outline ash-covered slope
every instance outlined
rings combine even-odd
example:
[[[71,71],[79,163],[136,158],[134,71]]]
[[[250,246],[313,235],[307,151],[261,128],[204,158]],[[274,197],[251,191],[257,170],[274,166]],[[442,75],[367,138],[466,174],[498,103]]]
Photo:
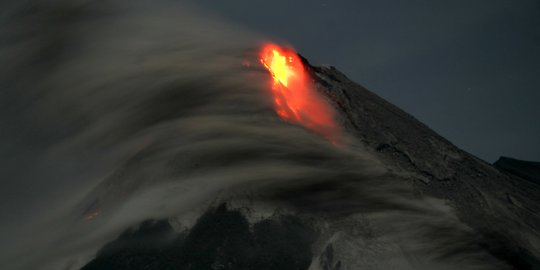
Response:
[[[333,67],[312,67],[306,61],[320,90],[333,100],[343,117],[343,125],[360,140],[367,149],[381,160],[389,170],[411,181],[419,192],[447,200],[457,211],[458,217],[472,228],[490,244],[483,245],[489,251],[519,269],[540,269],[540,247],[540,185],[502,173],[491,165],[461,150],[407,113],[350,80],[342,73]],[[524,164],[515,162],[502,162],[495,163],[496,167],[510,169]]]

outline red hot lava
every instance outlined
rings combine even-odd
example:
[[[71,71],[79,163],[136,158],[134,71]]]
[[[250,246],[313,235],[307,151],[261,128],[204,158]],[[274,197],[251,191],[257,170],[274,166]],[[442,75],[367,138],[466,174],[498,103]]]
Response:
[[[314,131],[324,136],[331,141],[335,143],[337,139],[338,131],[337,125],[334,120],[331,108],[316,91],[307,74],[304,66],[298,55],[292,50],[280,48],[279,46],[272,44],[268,44],[263,47],[261,54],[260,61],[269,72],[273,78],[272,93],[276,112],[282,119],[293,123],[297,123]]]

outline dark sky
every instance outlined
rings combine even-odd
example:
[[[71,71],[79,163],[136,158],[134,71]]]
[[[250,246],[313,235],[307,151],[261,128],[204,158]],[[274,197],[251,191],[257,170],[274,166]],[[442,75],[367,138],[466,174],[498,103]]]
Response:
[[[313,63],[333,65],[359,83],[410,113],[461,148],[489,162],[493,162],[501,155],[528,160],[540,160],[540,0],[464,0],[440,1],[416,0],[401,1],[373,0],[326,1],[318,0],[279,0],[265,1],[243,0],[196,0],[198,4],[226,19],[279,41],[288,42]]]

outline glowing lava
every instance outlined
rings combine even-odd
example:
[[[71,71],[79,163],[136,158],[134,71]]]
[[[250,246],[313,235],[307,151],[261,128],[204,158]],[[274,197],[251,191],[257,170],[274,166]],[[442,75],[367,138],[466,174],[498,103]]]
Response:
[[[300,124],[324,136],[333,142],[336,142],[338,131],[336,123],[334,121],[332,111],[329,106],[321,96],[316,92],[307,75],[303,64],[300,58],[294,51],[282,48],[273,44],[268,44],[263,47],[260,60],[273,77],[272,93],[274,101],[276,113],[284,120]]]

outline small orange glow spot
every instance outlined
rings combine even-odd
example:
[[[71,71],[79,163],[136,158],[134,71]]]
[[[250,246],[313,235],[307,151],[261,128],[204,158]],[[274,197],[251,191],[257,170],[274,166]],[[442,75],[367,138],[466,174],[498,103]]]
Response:
[[[101,210],[96,210],[96,211],[88,213],[84,216],[84,219],[87,220],[91,220],[97,217],[101,212]]]
[[[273,79],[272,92],[274,103],[276,113],[284,120],[291,122],[300,124],[324,136],[335,143],[338,137],[338,126],[334,121],[332,109],[330,107],[314,88],[306,74],[306,71],[300,58],[294,51],[282,48],[273,44],[268,44],[263,47],[260,58],[261,63],[269,72]]]

